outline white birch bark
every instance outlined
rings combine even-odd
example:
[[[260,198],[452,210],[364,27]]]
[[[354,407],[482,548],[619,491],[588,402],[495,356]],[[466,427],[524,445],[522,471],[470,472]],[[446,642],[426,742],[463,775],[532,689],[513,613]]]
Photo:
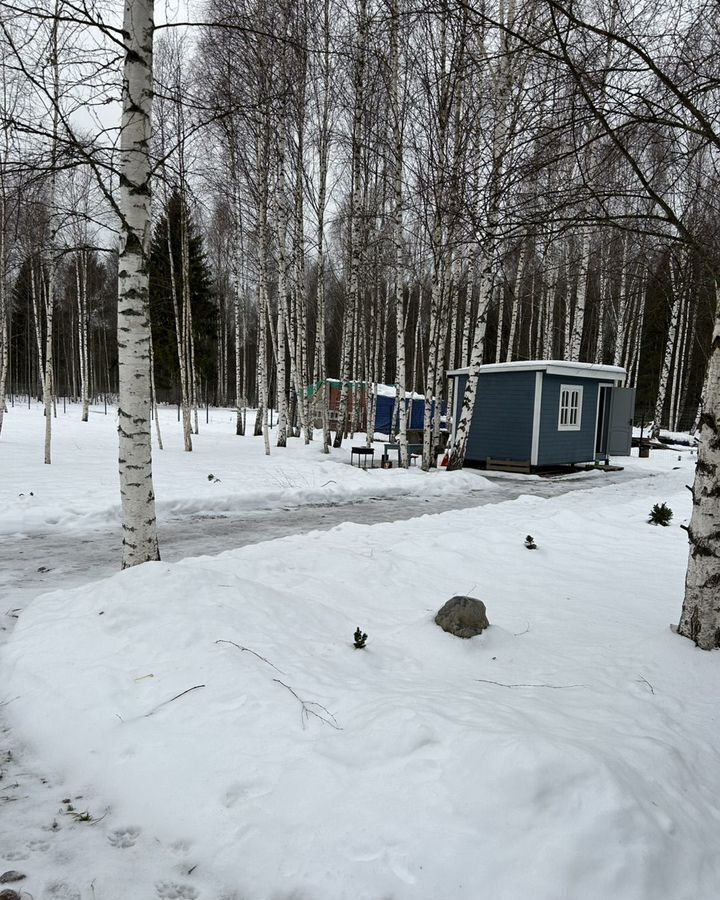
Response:
[[[495,347],[494,361],[498,363],[502,362],[502,353],[505,310],[506,303],[505,298],[504,284],[501,283],[495,286],[497,314],[497,325]]]
[[[511,299],[512,303],[512,311],[509,337],[505,361],[509,362],[512,361],[514,354],[514,348],[518,324],[522,287],[532,247],[530,239],[526,237],[522,250],[513,282]]]
[[[181,393],[181,409],[183,432],[184,449],[187,453],[192,451],[191,420],[188,385],[187,346],[185,306],[181,305],[178,295],[178,281],[172,244],[171,223],[168,215],[167,222],[167,234],[166,238],[170,278],[170,289],[175,322],[176,342]],[[185,201],[181,198],[181,204]]]
[[[329,392],[327,384],[326,345],[325,259],[325,246],[324,223],[327,201],[327,185],[330,127],[330,0],[324,0],[323,9],[323,49],[321,61],[322,77],[322,96],[318,140],[318,159],[319,165],[318,180],[317,223],[317,285],[316,368],[315,386],[320,385],[321,411],[321,422],[323,437],[323,452],[327,454],[330,450],[331,438],[329,418]]]
[[[514,0],[509,0],[507,11],[503,11],[507,29],[502,31],[501,38],[503,52],[499,61],[495,81],[495,107],[496,121],[492,136],[492,167],[487,186],[488,206],[480,281],[477,315],[470,362],[468,382],[465,389],[460,417],[455,428],[455,437],[448,454],[448,470],[461,468],[464,461],[477,392],[477,387],[483,358],[488,309],[493,287],[493,271],[496,263],[497,237],[503,193],[504,170],[508,151],[514,137],[514,131],[510,124],[510,108],[512,88],[517,75],[513,67],[512,47],[509,35],[515,27],[515,17],[516,9]]]
[[[307,390],[309,365],[308,352],[306,288],[305,279],[305,242],[304,229],[305,213],[304,200],[305,172],[304,168],[307,64],[306,55],[302,53],[298,71],[296,75],[296,122],[297,142],[295,158],[294,212],[293,227],[292,306],[293,310],[295,363],[291,371],[296,398],[299,427],[306,445],[312,440],[312,424],[310,420]]]
[[[632,337],[628,336],[628,341],[630,345],[628,349],[628,363],[626,367],[628,374],[628,383],[637,385],[638,381],[639,370],[641,355],[645,308],[645,297],[647,286],[647,277],[645,272],[639,280],[634,317],[635,331]]]
[[[150,167],[148,153],[151,135],[154,0],[126,0],[123,24],[125,51],[123,72],[119,206],[122,214],[118,280],[119,462],[123,539],[123,568],[159,559],[152,474],[150,415],[150,350],[151,338],[148,298],[149,277],[148,269],[151,217]]]
[[[584,327],[590,254],[590,232],[588,228],[583,228],[582,232],[577,279],[577,288],[569,342],[569,349],[567,355],[569,361],[579,361]],[[568,303],[570,296],[568,290]]]
[[[81,421],[87,422],[89,417],[89,320],[88,293],[88,250],[82,249],[76,256],[76,285],[78,316],[77,328],[80,369],[80,386],[82,409]]]
[[[53,104],[49,196],[48,242],[47,263],[47,282],[45,294],[45,365],[43,393],[45,417],[44,464],[51,464],[53,373],[53,336],[55,295],[58,261],[56,244],[59,225],[57,211],[57,179],[58,173],[60,80],[59,71],[59,21],[61,4],[56,0],[52,30],[51,49],[51,58],[53,85]]]
[[[270,123],[268,111],[264,109],[257,155],[258,189],[258,210],[257,214],[258,230],[259,275],[258,292],[258,358],[257,362],[259,403],[258,416],[262,415],[262,431],[266,455],[270,456],[270,446],[268,420],[268,372],[267,349],[268,301],[268,265],[269,243],[268,226]]]
[[[287,355],[286,336],[289,328],[287,305],[288,286],[287,281],[287,255],[286,248],[287,226],[285,168],[285,138],[280,124],[281,133],[278,138],[276,155],[277,173],[275,197],[275,236],[278,256],[277,267],[276,369],[278,423],[276,446],[286,448],[288,427],[288,401],[286,387],[286,359]]]
[[[359,276],[361,251],[360,218],[362,203],[362,186],[361,182],[362,162],[362,130],[365,101],[365,66],[367,31],[367,0],[358,0],[357,53],[353,72],[354,98],[352,140],[352,178],[349,229],[350,256],[344,320],[344,326],[347,330],[343,340],[344,347],[341,364],[341,391],[336,432],[333,447],[341,448],[347,418],[349,385],[352,359],[357,357],[353,352],[353,339],[358,306]],[[354,415],[358,405],[356,398],[353,403]]]
[[[627,275],[628,255],[628,237],[623,235],[622,240],[623,244],[620,279],[616,312],[616,322],[613,355],[613,365],[618,366],[622,365],[626,337],[628,300],[627,293],[628,279]]]
[[[236,435],[240,436],[244,434],[244,411],[245,399],[244,394],[245,386],[241,358],[246,331],[244,324],[245,290],[244,265],[243,224],[242,209],[235,156],[236,152],[234,130],[231,134],[232,146],[230,150],[231,166],[231,176],[233,183],[233,245],[232,256],[233,278],[233,313],[234,335],[235,377]]]
[[[482,364],[488,309],[493,288],[492,261],[487,259],[481,273],[478,303],[478,313],[469,367],[470,372],[464,393],[462,406],[455,430],[455,437],[448,455],[448,470],[461,468],[464,461],[477,391],[480,368]]]
[[[686,380],[691,352],[692,315],[691,292],[691,286],[686,284],[681,305],[680,322],[676,353],[676,361],[673,371],[672,388],[670,402],[670,431],[677,431],[679,426]]]
[[[156,437],[159,450],[163,450],[163,444],[158,409],[155,385],[154,358],[152,338],[152,333],[150,336],[150,374],[151,382],[150,386],[151,390],[151,406],[156,428]]]
[[[9,320],[10,314],[8,296],[8,239],[10,226],[8,206],[9,196],[9,187],[7,181],[7,170],[10,154],[10,124],[6,119],[2,125],[2,145],[0,145],[0,434],[1,436],[6,408],[6,391],[9,362]],[[7,73],[4,61],[2,67],[2,109],[5,114],[9,108]],[[28,395],[31,389],[28,383]]]
[[[651,431],[652,438],[657,438],[660,432],[672,360],[675,349],[679,314],[682,292],[682,285],[679,278],[674,273],[672,259],[670,265],[670,284],[672,296],[671,314],[660,376]]]
[[[698,647],[707,650],[720,648],[720,606],[718,599],[720,588],[720,283],[716,282],[716,314],[711,352],[703,394],[703,410],[701,415],[697,466],[692,490],[693,508],[688,533],[690,547],[683,605],[678,631],[695,642]]]
[[[0,433],[1,435],[6,407],[6,390],[9,356],[9,342],[7,288],[7,210],[6,188],[4,172],[6,153],[0,163]]]

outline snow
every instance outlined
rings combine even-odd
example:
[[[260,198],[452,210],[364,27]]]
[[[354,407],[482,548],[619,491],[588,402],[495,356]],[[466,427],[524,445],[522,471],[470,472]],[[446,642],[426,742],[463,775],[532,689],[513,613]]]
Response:
[[[235,436],[233,410],[211,409],[209,423],[200,420],[200,435],[193,435],[193,453],[184,453],[175,408],[161,409],[164,451],[154,451],[154,479],[159,519],[182,514],[213,514],[251,510],[295,507],[310,504],[348,503],[370,497],[383,498],[460,496],[471,490],[492,490],[492,484],[476,473],[436,471],[422,473],[418,468],[365,471],[350,465],[351,446],[365,444],[365,434],[344,441],[343,447],[325,456],[319,439],[306,446],[301,440],[291,440],[285,449],[272,448],[271,456],[266,458],[262,441],[252,437],[253,414],[248,415],[248,437]],[[92,408],[88,423],[81,423],[79,406],[69,406],[65,415],[60,408],[53,424],[53,465],[43,466],[43,418],[37,404],[30,409],[16,405],[5,418],[0,446],[0,464],[4,476],[0,484],[0,535],[100,527],[119,522],[116,415],[114,409]],[[375,460],[379,465],[382,443],[376,445]]]
[[[397,394],[397,390],[396,386],[377,383],[374,387],[378,396],[390,397],[395,398]],[[425,395],[414,391],[406,390],[405,395],[406,401],[415,400],[425,400]]]
[[[480,368],[480,372],[527,371],[548,371],[554,374],[562,374],[575,372],[582,373],[587,377],[608,378],[612,380],[624,379],[626,371],[623,367],[583,362],[577,362],[561,360],[518,360],[509,362],[483,364]],[[471,372],[469,367],[451,370],[446,374],[450,376],[467,375]]]
[[[682,447],[695,447],[699,440],[699,434],[692,434],[689,432],[684,432],[670,431],[666,429],[660,429],[660,440],[664,443],[670,445],[679,445]],[[637,427],[633,427],[633,438],[638,438],[650,439],[650,425],[646,424],[643,428]]]
[[[459,899],[708,900],[717,896],[720,768],[717,654],[700,652],[668,627],[679,618],[685,566],[692,458],[668,452],[629,461],[625,482],[606,484],[601,473],[588,473],[584,488],[550,499],[527,496],[490,506],[372,526],[349,524],[174,563],[149,564],[82,587],[41,595],[22,613],[0,663],[5,711],[35,767],[57,773],[60,838],[44,854],[32,853],[28,834],[0,852],[5,868],[20,868],[23,854],[36,861],[24,888],[35,895],[119,900],[135,887],[138,895],[164,897],[263,900]],[[432,621],[435,611],[456,592],[484,599],[492,626],[483,636],[465,642],[443,633]],[[63,866],[64,836],[85,827],[92,853],[65,893],[51,891],[53,870]],[[647,525],[647,513],[660,500],[676,511],[669,529]],[[74,824],[62,798],[91,813],[96,823]],[[354,650],[351,635],[358,624],[369,636],[366,650]],[[529,532],[539,549],[523,548]],[[291,459],[303,468],[304,447]]]

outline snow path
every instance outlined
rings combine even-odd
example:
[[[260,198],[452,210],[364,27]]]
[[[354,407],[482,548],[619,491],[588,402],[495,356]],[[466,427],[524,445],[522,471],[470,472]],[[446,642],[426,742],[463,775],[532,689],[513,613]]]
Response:
[[[587,490],[606,484],[617,484],[640,478],[657,477],[657,473],[632,468],[621,472],[587,473],[550,479],[530,478],[519,476],[490,476],[496,490],[488,491],[481,487],[469,494],[432,497],[369,498],[348,503],[309,505],[243,512],[239,514],[224,513],[180,514],[159,518],[161,555],[164,561],[173,562],[190,556],[211,555],[247,545],[317,530],[327,530],[345,522],[368,525],[406,520],[422,516],[504,502],[525,495],[552,498],[572,491]],[[2,612],[21,609],[33,598],[44,591],[75,587],[110,575],[117,571],[120,554],[120,536],[118,527],[107,527],[88,530],[61,530],[32,532],[19,535],[0,535],[0,598],[12,598],[12,608],[6,603]],[[484,481],[484,473],[477,472],[478,482]]]
[[[81,890],[96,862],[118,854],[133,854],[129,885],[154,885],[157,898],[195,898],[192,886],[184,880],[193,866],[182,846],[167,847],[150,835],[115,822],[111,812],[98,821],[75,821],[72,809],[81,813],[88,809],[95,818],[104,814],[93,798],[67,797],[61,775],[35,769],[30,752],[15,744],[0,710],[0,847],[7,867],[45,877],[45,891],[33,900],[121,900],[114,897]],[[529,494],[550,499],[574,491],[590,490],[602,485],[615,486],[640,478],[668,479],[661,472],[641,470],[636,464],[621,472],[548,480],[501,476],[494,479],[496,491],[481,490],[468,496],[425,499],[371,499],[349,504],[215,516],[175,515],[160,523],[163,557],[169,562],[193,555],[209,554],[289,535],[329,529],[343,522],[370,524],[410,519],[432,513],[502,503]],[[0,593],[8,610],[0,636],[0,651],[11,630],[16,612],[43,590],[78,586],[116,572],[119,553],[117,530],[108,528],[87,532],[29,534],[17,539],[0,539],[0,555],[5,563],[0,571]],[[232,898],[218,882],[214,898]],[[38,571],[41,559],[47,571]]]

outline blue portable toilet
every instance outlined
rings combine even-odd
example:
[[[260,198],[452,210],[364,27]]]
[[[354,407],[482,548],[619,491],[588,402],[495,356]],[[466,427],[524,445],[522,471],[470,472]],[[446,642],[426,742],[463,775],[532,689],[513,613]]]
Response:
[[[511,468],[528,470],[593,462],[612,456],[630,456],[635,396],[635,388],[622,387],[627,373],[620,367],[577,362],[542,360],[481,365],[465,458],[466,464],[491,468],[496,464],[509,463]],[[454,438],[470,370],[466,368],[449,372],[448,377],[454,380],[452,434]]]

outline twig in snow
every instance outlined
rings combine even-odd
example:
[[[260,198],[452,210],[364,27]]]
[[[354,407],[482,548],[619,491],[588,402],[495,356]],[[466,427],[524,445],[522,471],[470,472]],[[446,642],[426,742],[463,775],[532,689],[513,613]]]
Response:
[[[189,693],[200,688],[204,688],[205,684],[201,684],[192,687],[159,704],[141,717],[148,717],[150,716],[163,707]]]
[[[305,728],[305,722],[312,716],[316,717],[322,722],[337,730],[342,730],[332,713],[319,703],[304,701],[291,687],[280,680],[275,678],[273,680],[287,689],[296,699],[301,705],[301,721],[303,729]],[[313,707],[322,711],[327,714],[327,717],[316,711]]]
[[[323,488],[330,484],[335,484],[337,483],[333,480],[331,480],[326,482],[320,487]]]
[[[574,688],[587,687],[590,685],[584,684],[554,685],[555,684],[541,683],[504,683],[496,681],[484,679],[476,679],[476,681],[491,684],[508,688],[537,688],[560,689],[567,689]]]
[[[654,688],[650,682],[642,676],[639,676],[638,681],[643,683],[647,685],[650,690],[651,694],[655,694]]]
[[[525,634],[529,632],[530,630],[530,626],[528,621],[526,629],[518,633],[514,633],[514,636],[520,636]]]
[[[267,664],[281,674],[286,674],[266,658],[251,649],[238,644],[233,641],[220,639],[215,641],[216,644],[223,643],[231,644],[242,652],[248,652]]]

